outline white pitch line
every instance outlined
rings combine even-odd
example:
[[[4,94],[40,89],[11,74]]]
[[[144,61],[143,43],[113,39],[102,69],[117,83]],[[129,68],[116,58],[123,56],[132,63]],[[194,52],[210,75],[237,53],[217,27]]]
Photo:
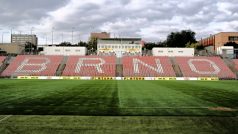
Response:
[[[7,119],[11,117],[13,115],[9,115],[5,117],[0,120],[0,123]]]
[[[122,107],[120,108],[131,109],[207,109],[210,107]]]

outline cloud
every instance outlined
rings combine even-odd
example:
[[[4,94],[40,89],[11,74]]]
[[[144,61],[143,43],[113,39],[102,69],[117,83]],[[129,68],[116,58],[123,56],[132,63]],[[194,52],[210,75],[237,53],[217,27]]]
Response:
[[[191,29],[197,33],[197,38],[199,39],[213,33],[225,31],[238,31],[238,5],[234,4],[236,0],[185,0],[159,0],[121,0],[117,1],[111,0],[86,0],[82,1],[76,0],[43,0],[39,1],[25,0],[1,0],[0,18],[1,22],[0,27],[0,32],[5,31],[9,31],[13,26],[15,32],[29,33],[32,27],[34,27],[33,32],[39,36],[39,43],[44,44],[46,40],[51,40],[51,32],[54,31],[54,41],[57,43],[62,41],[62,34],[65,41],[71,41],[72,29],[74,32],[75,40],[74,42],[81,40],[87,40],[91,31],[102,31],[111,32],[113,36],[141,37],[148,41],[157,41],[164,40],[169,33],[173,31],[178,31],[184,29]]]

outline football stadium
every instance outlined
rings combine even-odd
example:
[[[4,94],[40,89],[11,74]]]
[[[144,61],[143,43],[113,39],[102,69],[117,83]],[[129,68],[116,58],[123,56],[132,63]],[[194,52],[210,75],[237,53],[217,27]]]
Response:
[[[155,48],[153,55],[148,56],[141,53],[141,41],[132,43],[127,43],[133,39],[104,39],[102,45],[112,45],[103,47],[98,44],[98,54],[93,55],[79,54],[65,54],[61,52],[47,55],[43,54],[36,55],[30,54],[26,55],[8,56],[0,56],[1,67],[0,94],[0,131],[4,133],[73,133],[81,132],[86,133],[160,133],[236,133],[238,122],[238,84],[237,80],[238,64],[238,59],[227,59],[220,56],[202,56],[194,55],[193,49],[181,48],[169,48],[170,54],[160,54],[162,48]],[[122,46],[116,47],[115,43],[109,41],[115,41],[124,42]],[[181,54],[175,51],[185,52]]]
[[[238,134],[238,7],[237,0],[0,0],[0,134],[146,134]]]

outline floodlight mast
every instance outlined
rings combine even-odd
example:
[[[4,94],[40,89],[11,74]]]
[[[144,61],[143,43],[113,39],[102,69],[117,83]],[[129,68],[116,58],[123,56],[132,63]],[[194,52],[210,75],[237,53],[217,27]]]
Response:
[[[75,27],[72,27],[72,46],[74,43],[74,33]]]
[[[4,41],[4,34],[6,33],[10,33],[8,32],[2,32],[2,45]]]
[[[54,29],[56,28],[52,27],[52,46],[54,42]]]

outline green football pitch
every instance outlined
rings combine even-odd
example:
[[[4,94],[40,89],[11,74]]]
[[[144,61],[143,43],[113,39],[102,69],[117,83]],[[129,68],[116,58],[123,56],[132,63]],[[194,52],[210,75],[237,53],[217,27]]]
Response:
[[[238,132],[238,82],[236,81],[91,81],[69,80],[7,80],[1,79],[0,84],[0,131],[4,133],[75,133],[79,132],[100,133],[115,132],[122,133],[128,131],[139,133],[154,132],[177,133],[210,133],[229,133]]]

